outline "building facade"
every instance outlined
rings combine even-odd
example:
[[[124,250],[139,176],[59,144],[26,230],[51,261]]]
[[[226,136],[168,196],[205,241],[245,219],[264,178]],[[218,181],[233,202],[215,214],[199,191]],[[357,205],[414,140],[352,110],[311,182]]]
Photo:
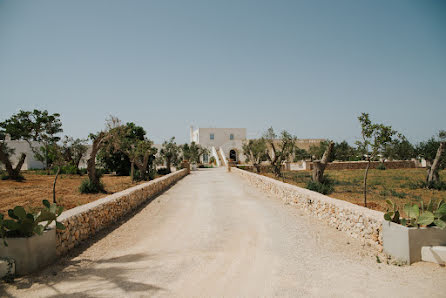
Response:
[[[242,151],[243,144],[246,139],[246,128],[198,128],[194,129],[191,125],[190,132],[190,142],[194,142],[209,150],[211,154],[202,156],[202,162],[207,163],[211,156],[215,158],[218,165],[226,165],[229,160],[231,159],[237,162],[245,162],[245,157]]]

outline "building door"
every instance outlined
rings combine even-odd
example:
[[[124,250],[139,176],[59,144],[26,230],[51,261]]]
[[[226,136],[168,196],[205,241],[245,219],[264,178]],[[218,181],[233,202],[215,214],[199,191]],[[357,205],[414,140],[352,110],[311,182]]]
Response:
[[[237,155],[235,150],[230,150],[229,157],[231,160],[236,161],[237,161]]]

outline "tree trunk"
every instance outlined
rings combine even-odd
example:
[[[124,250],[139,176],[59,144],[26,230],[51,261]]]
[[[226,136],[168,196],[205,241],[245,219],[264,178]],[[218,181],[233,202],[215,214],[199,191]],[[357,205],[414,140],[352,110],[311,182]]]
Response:
[[[260,169],[261,165],[258,163],[254,164],[254,167],[257,173],[260,173]]]
[[[56,200],[56,184],[60,171],[60,166],[58,166],[58,167],[54,181],[53,186],[53,203],[57,203]]]
[[[329,161],[329,157],[333,148],[334,144],[333,142],[330,142],[326,150],[325,151],[321,160],[317,160],[313,161],[313,168],[312,179],[314,182],[323,183],[324,181],[324,172],[327,165]]]
[[[166,166],[168,173],[171,173],[171,160],[172,159],[168,158],[166,160]]]
[[[364,196],[364,207],[367,207],[367,180],[368,172],[370,167],[371,161],[371,159],[368,159],[368,162],[365,170],[364,179],[364,192],[363,190]]]
[[[135,162],[131,161],[131,172],[130,170],[131,181],[134,182],[134,163]]]
[[[96,185],[100,184],[99,183],[99,178],[97,177],[96,170],[96,157],[97,153],[99,150],[102,143],[103,137],[104,139],[103,133],[100,133],[94,140],[92,146],[92,150],[90,154],[90,157],[87,162],[87,169],[88,175],[90,182]]]
[[[26,154],[22,153],[20,158],[15,168],[14,169],[7,153],[2,150],[0,150],[0,160],[4,165],[9,177],[9,179],[15,180],[19,180],[20,174],[21,169],[24,163],[26,158]],[[6,146],[7,145],[3,146],[6,147]]]
[[[441,142],[436,154],[436,156],[431,166],[428,171],[427,180],[427,187],[430,188],[433,183],[435,183],[439,182],[439,174],[438,172],[440,164],[441,156],[446,146],[446,142]]]
[[[323,162],[316,160],[318,161],[314,161],[313,164],[312,179],[314,182],[323,183],[323,176],[325,168],[326,165],[322,163]]]

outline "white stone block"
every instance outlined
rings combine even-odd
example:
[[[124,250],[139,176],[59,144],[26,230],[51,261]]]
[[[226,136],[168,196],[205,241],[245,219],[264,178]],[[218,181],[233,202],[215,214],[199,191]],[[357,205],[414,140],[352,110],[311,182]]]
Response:
[[[422,261],[431,262],[439,264],[446,264],[446,246],[423,246],[422,249],[421,253],[422,257]]]

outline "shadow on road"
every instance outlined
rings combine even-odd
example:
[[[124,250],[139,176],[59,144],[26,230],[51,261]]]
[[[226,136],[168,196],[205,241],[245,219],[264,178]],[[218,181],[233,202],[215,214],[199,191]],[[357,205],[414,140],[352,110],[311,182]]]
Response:
[[[27,289],[33,286],[40,289],[47,287],[50,297],[90,297],[97,296],[102,290],[113,289],[120,289],[126,293],[144,292],[145,295],[153,294],[158,291],[163,290],[163,288],[150,284],[133,281],[128,278],[136,268],[129,263],[135,263],[150,258],[145,254],[131,254],[127,255],[94,261],[87,259],[68,259],[52,266],[46,269],[38,275],[31,275],[20,278],[8,286],[3,283],[0,287],[0,292],[7,297],[15,297],[7,289]],[[75,293],[65,293],[60,291],[57,286],[63,282],[65,287],[71,283],[78,285]]]

